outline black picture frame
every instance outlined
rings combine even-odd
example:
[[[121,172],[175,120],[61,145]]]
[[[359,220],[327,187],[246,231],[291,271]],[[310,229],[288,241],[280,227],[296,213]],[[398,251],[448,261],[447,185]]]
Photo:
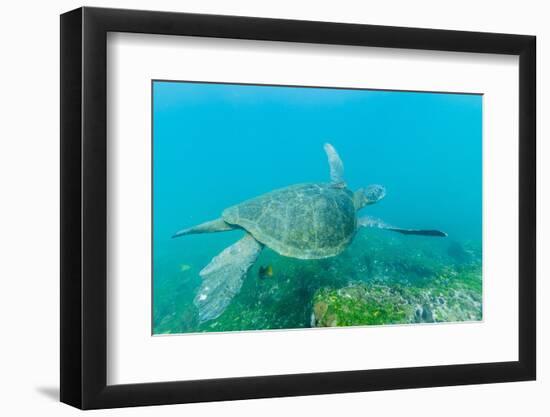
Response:
[[[61,15],[61,331],[61,401],[82,409],[89,409],[321,394],[532,380],[536,378],[536,148],[535,142],[536,74],[536,38],[532,36],[334,23],[227,16],[95,8],[83,7]],[[519,59],[519,311],[519,361],[504,362],[282,375],[119,385],[107,386],[107,315],[106,254],[107,236],[107,180],[106,41],[108,32],[121,32],[277,41],[517,55]]]

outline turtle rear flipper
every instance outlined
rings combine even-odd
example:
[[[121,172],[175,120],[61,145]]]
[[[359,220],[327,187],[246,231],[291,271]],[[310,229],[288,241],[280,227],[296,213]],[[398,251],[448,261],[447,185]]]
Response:
[[[210,263],[203,269],[199,273],[203,281],[194,300],[194,304],[198,308],[199,314],[199,321],[203,322],[214,319],[220,316],[236,294],[240,291],[244,277],[257,258],[263,246],[255,239],[250,234],[246,234],[241,240],[230,246],[214,257]]]
[[[366,216],[359,219],[357,223],[358,227],[372,227],[408,235],[416,235],[436,237],[448,237],[447,233],[438,230],[430,229],[407,229],[394,227],[385,223],[382,220],[371,217]]]
[[[210,233],[234,230],[235,227],[227,223],[223,219],[219,218],[214,220],[206,222],[190,228],[183,229],[173,234],[171,238],[174,238],[190,234],[206,233]]]

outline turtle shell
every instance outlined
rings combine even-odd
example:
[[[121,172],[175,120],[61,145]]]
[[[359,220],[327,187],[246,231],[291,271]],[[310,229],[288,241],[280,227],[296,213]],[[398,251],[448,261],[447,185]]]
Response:
[[[353,200],[353,193],[346,188],[336,187],[331,184],[312,183],[296,185],[276,190],[228,208],[222,214],[223,221],[242,227],[259,241],[284,256],[302,259],[318,259],[334,256],[342,252],[352,240],[356,230],[356,213]]]

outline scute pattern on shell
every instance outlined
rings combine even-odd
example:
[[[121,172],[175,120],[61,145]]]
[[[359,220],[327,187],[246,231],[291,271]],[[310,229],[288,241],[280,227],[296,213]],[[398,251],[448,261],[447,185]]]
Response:
[[[353,202],[353,195],[350,190],[323,183],[312,183],[308,184],[300,184],[276,190],[228,208],[222,214],[224,221],[244,228],[259,241],[282,255],[302,259],[319,259],[337,255],[343,251],[351,241],[356,230],[356,213]]]

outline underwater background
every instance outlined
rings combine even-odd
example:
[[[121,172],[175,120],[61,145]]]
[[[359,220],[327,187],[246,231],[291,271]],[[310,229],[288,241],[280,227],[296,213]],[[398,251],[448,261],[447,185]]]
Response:
[[[360,325],[482,320],[482,95],[183,82],[153,81],[153,334]],[[172,239],[173,232],[219,217],[223,209],[272,190],[297,183],[329,181],[329,168],[322,144],[331,142],[344,162],[346,184],[353,191],[371,184],[383,184],[388,192],[383,200],[362,210],[359,214],[377,217],[396,227],[441,230],[449,234],[446,238],[409,236],[376,229],[360,229],[351,245],[339,256],[320,260],[301,260],[282,257],[266,247],[246,276],[241,290],[219,318],[200,324],[193,300],[201,281],[199,273],[215,255],[241,238],[243,231],[193,235]],[[269,268],[270,274],[259,273]]]

